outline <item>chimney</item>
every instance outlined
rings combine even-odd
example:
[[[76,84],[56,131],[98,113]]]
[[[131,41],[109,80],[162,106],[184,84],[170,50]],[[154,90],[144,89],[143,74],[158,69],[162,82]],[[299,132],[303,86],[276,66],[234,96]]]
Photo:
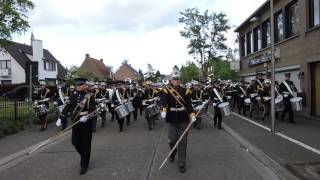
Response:
[[[101,59],[100,60],[103,64],[103,59]]]
[[[85,54],[85,58],[87,59],[91,57],[90,56],[87,52],[87,54]]]

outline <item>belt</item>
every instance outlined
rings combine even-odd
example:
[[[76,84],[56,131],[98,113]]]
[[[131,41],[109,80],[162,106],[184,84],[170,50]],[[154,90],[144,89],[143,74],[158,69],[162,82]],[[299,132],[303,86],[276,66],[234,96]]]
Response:
[[[184,107],[178,108],[171,107],[170,110],[171,111],[179,112],[180,111],[184,111],[186,109]]]
[[[81,116],[89,114],[88,113],[88,111],[83,111],[85,112],[80,112],[79,115]]]

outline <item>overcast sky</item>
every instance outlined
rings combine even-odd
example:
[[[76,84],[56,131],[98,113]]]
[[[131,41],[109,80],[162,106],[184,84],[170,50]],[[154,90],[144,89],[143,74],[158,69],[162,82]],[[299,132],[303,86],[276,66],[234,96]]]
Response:
[[[33,30],[36,39],[43,40],[44,48],[49,49],[52,54],[65,66],[75,65],[80,66],[84,59],[87,52],[92,57],[98,59],[104,59],[104,63],[109,66],[113,66],[115,71],[119,67],[123,59],[128,59],[130,64],[136,69],[147,70],[147,62],[162,73],[169,73],[174,65],[181,65],[194,59],[188,53],[186,40],[180,36],[179,31],[183,26],[178,23],[179,13],[187,8],[197,7],[202,11],[206,9],[210,11],[226,13],[231,25],[236,27],[240,24],[266,0],[89,0],[33,0],[35,4],[35,8],[30,14],[30,31],[18,37],[14,37],[12,40],[23,43],[30,44],[30,34]],[[228,44],[232,45],[232,41],[236,36],[232,31],[228,34],[229,40]]]

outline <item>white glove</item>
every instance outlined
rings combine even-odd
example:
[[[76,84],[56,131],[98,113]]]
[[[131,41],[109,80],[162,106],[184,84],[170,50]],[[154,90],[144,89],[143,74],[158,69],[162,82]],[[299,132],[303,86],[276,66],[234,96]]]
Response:
[[[82,116],[79,121],[83,123],[86,123],[88,119],[88,117],[86,116]]]
[[[60,127],[62,125],[61,120],[59,117],[58,120],[56,122],[56,126]]]
[[[196,116],[193,112],[190,116],[191,123],[194,123],[197,119],[196,120]]]
[[[161,112],[161,116],[164,120],[166,117],[166,112],[162,111],[164,112]]]
[[[213,103],[213,107],[217,106],[216,105],[216,103]]]

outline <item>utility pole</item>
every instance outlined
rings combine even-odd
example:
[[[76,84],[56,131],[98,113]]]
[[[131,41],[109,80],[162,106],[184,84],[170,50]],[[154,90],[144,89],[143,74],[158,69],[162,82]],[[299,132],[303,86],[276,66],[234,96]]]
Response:
[[[274,0],[270,0],[270,18],[271,36],[271,73],[271,132],[274,133],[275,133],[275,67],[274,46],[274,21],[273,8],[274,10],[273,4]]]

